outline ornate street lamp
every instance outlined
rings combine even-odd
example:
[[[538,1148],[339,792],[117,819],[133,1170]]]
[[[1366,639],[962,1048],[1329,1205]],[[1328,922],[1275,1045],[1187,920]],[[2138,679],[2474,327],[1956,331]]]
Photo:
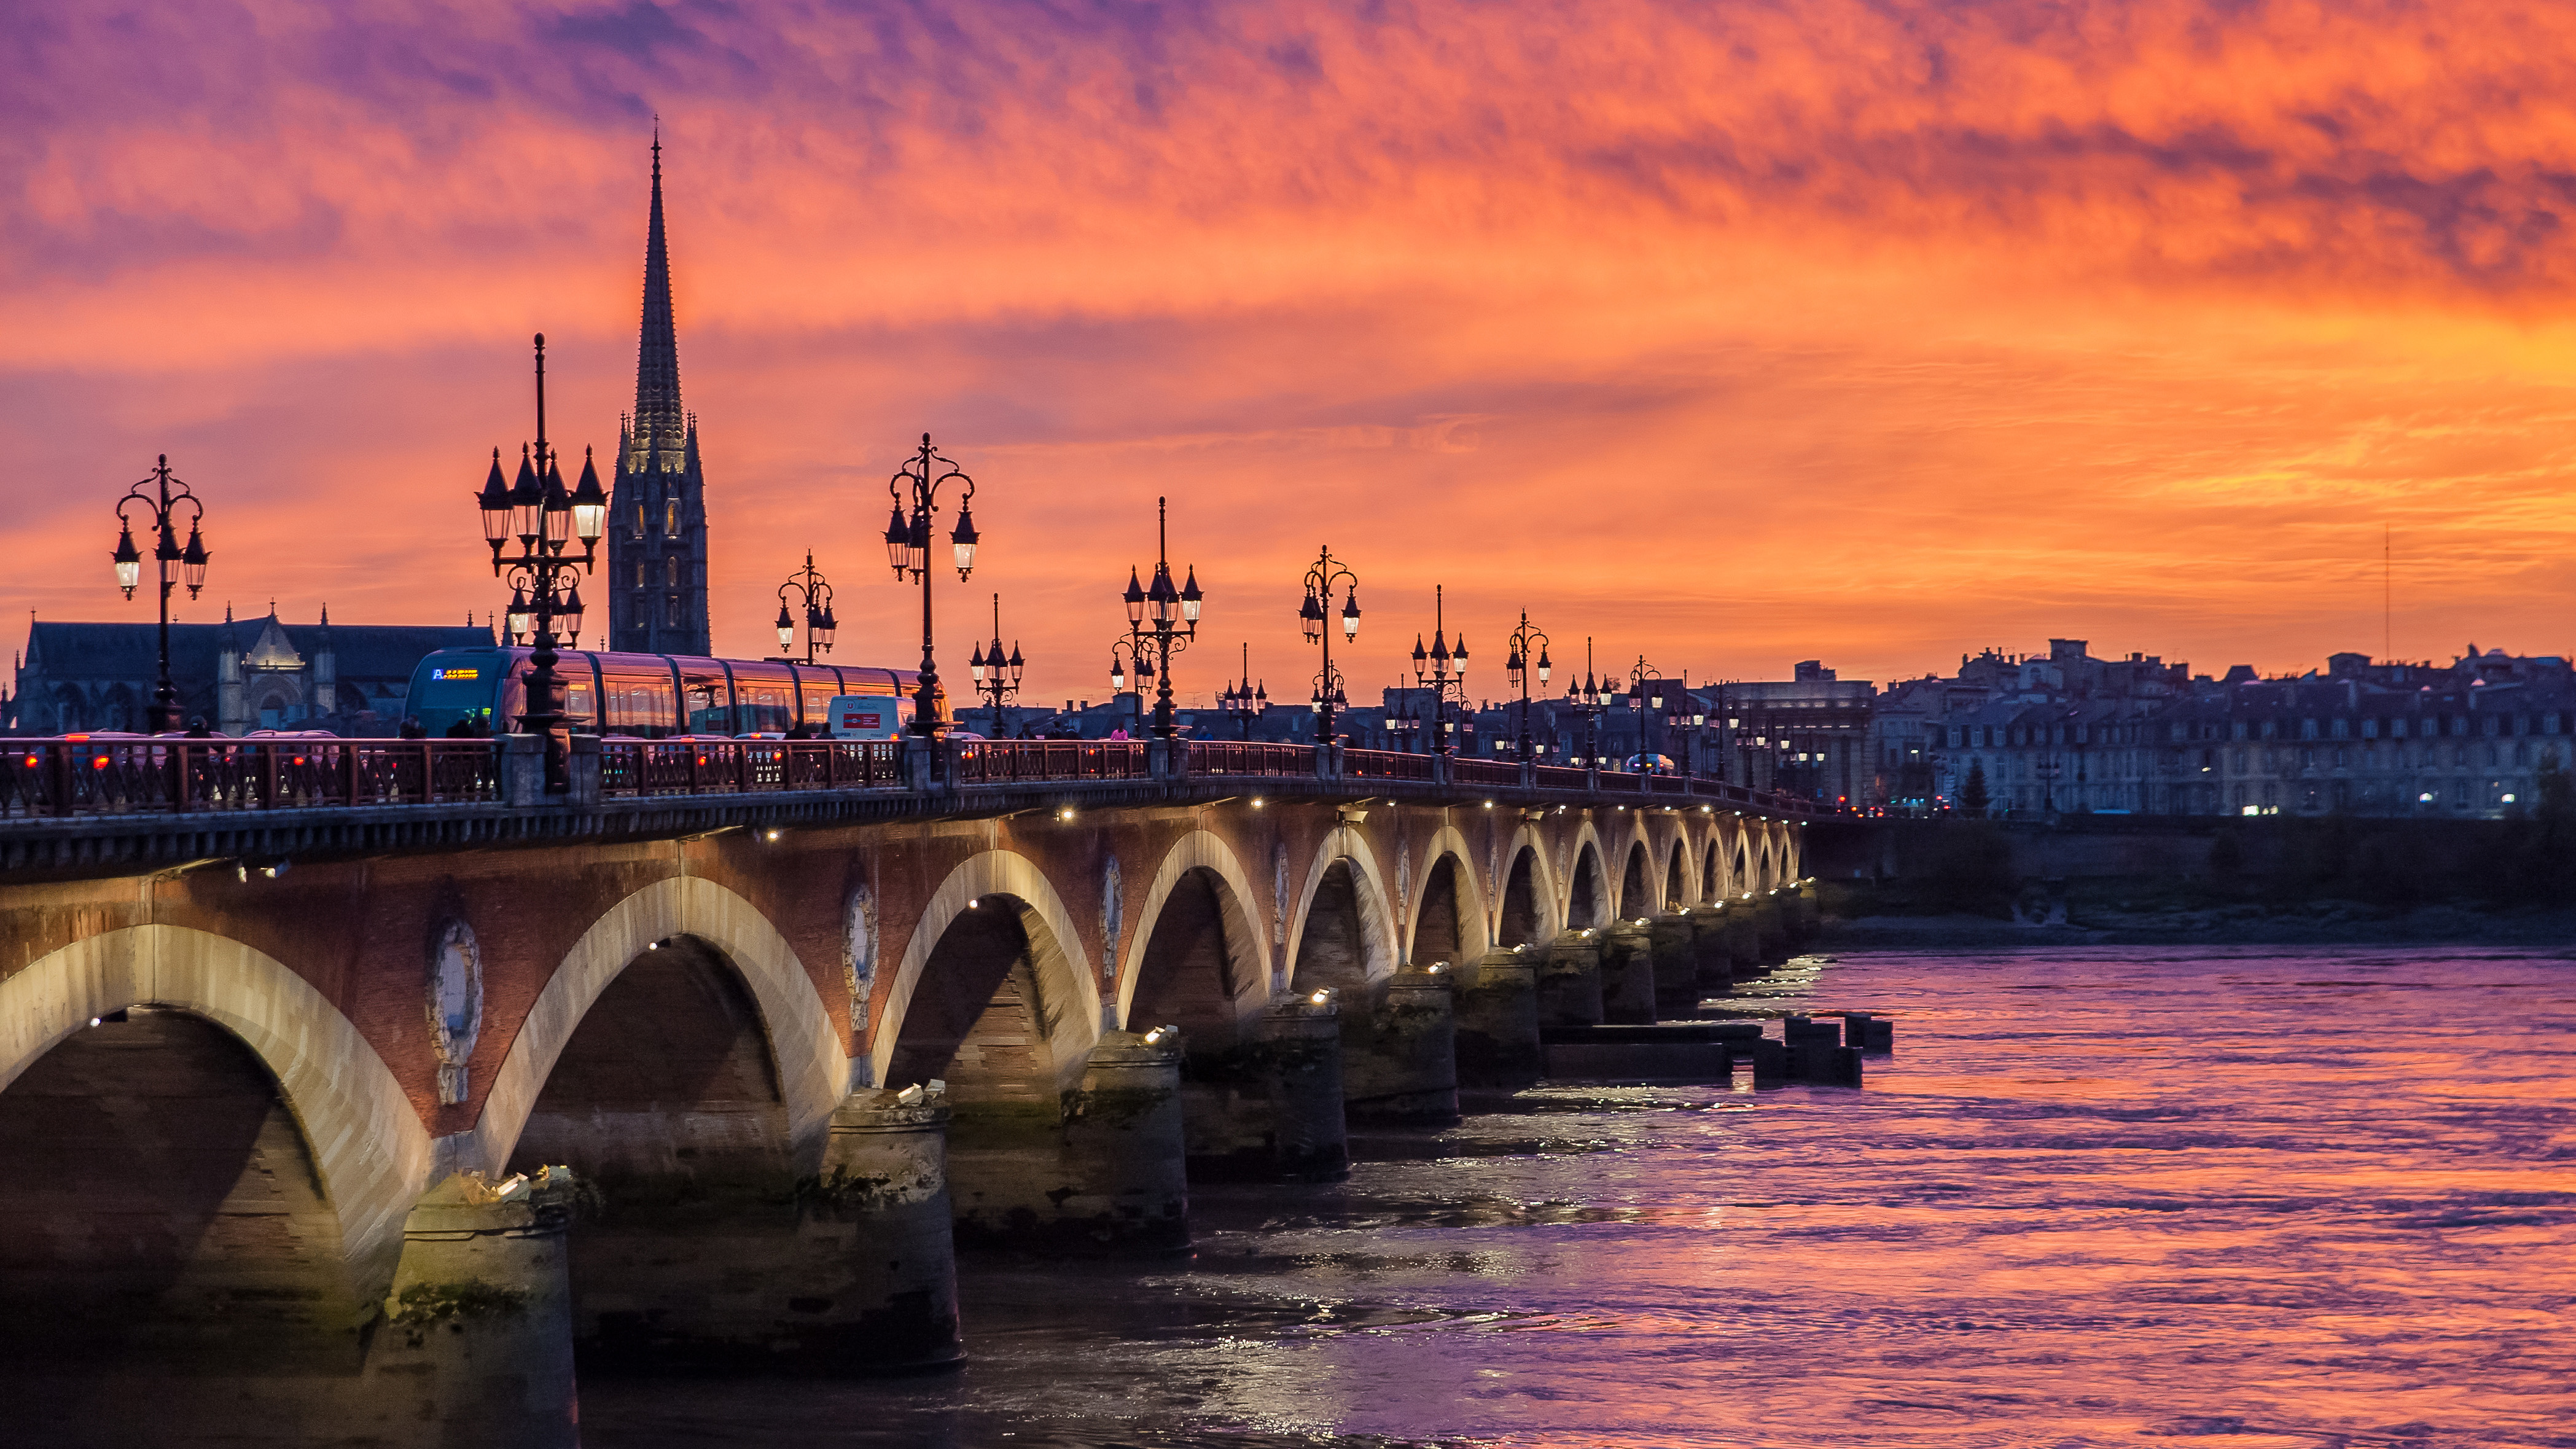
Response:
[[[1003,653],[999,624],[998,593],[992,595],[994,632],[988,648],[979,644],[970,660],[970,673],[978,696],[989,696],[993,720],[993,738],[1003,738],[1002,712],[1006,698],[1019,692],[1025,664],[1015,640],[1007,657]]]
[[[567,490],[545,428],[543,334],[535,335],[536,439],[525,446],[515,483],[505,483],[497,447],[478,504],[496,576],[508,579],[513,589],[508,631],[514,642],[523,637],[532,645],[520,731],[546,737],[546,789],[557,794],[570,789],[566,768],[568,741],[563,730],[563,680],[557,673],[559,634],[578,639],[584,612],[575,579],[595,566],[597,542],[605,529],[608,501],[588,450],[577,487]],[[585,552],[573,557],[566,551],[576,536]],[[505,551],[514,536],[520,550],[514,557]]]
[[[1356,601],[1356,575],[1334,558],[1326,545],[1319,550],[1319,558],[1305,573],[1303,601],[1298,614],[1306,643],[1322,645],[1322,665],[1316,677],[1312,697],[1317,719],[1315,739],[1319,746],[1333,743],[1335,714],[1348,707],[1343,678],[1333,664],[1331,654],[1335,619],[1345,643],[1355,640],[1362,612]],[[1332,589],[1337,584],[1344,586],[1344,600],[1337,611],[1332,608]]]
[[[202,588],[209,556],[201,537],[202,505],[187,484],[171,475],[166,455],[159,455],[151,476],[134,483],[114,508],[120,521],[120,537],[112,557],[116,582],[128,601],[141,582],[141,557],[134,538],[128,508],[139,505],[147,516],[147,527],[154,535],[159,620],[158,675],[154,698],[146,713],[147,732],[158,734],[180,728],[180,708],[170,666],[170,604],[173,587],[183,582],[193,601]],[[190,533],[183,548],[174,534],[176,509],[183,505],[190,510]],[[179,565],[178,577],[174,579],[172,565]]]
[[[1667,695],[1668,707],[1662,721],[1667,728],[1680,731],[1681,745],[1680,772],[1686,776],[1692,774],[1693,764],[1692,747],[1694,738],[1705,725],[1707,716],[1696,697],[1688,690],[1686,669],[1682,674],[1678,694]]]
[[[1606,677],[1596,678],[1592,670],[1593,641],[1591,636],[1586,637],[1586,673],[1580,681],[1570,680],[1567,701],[1582,724],[1582,747],[1584,752],[1574,763],[1600,766],[1598,718],[1608,707],[1616,682]]]
[[[813,664],[817,653],[829,654],[838,628],[833,609],[833,591],[827,580],[816,571],[810,549],[803,567],[779,587],[780,610],[774,625],[783,657],[794,649],[798,611],[802,613],[806,634],[804,662]],[[791,592],[797,595],[797,608],[792,610],[788,599]]]
[[[1110,678],[1113,694],[1126,693],[1132,686],[1139,699],[1156,674],[1152,656],[1139,636],[1132,632],[1114,639],[1110,649]]]
[[[1221,713],[1236,722],[1238,739],[1248,741],[1252,721],[1267,706],[1266,683],[1256,687],[1249,673],[1247,641],[1243,646],[1243,678],[1238,682],[1230,682],[1219,696]]]
[[[1464,680],[1469,651],[1462,633],[1453,652],[1445,643],[1445,586],[1435,585],[1435,632],[1430,650],[1426,651],[1419,636],[1411,658],[1417,686],[1429,690],[1432,696],[1431,751],[1443,755],[1451,752],[1447,720],[1447,705],[1453,691],[1463,709],[1466,700]]]
[[[1652,773],[1662,756],[1664,703],[1666,686],[1660,671],[1640,654],[1630,673],[1627,703],[1638,724],[1638,753],[1641,773]],[[1649,749],[1648,722],[1654,725],[1653,748]]]
[[[1137,570],[1131,566],[1131,578],[1123,596],[1129,620],[1129,657],[1135,667],[1140,695],[1144,680],[1157,674],[1152,666],[1159,662],[1159,682],[1152,729],[1155,735],[1168,740],[1176,735],[1171,676],[1171,655],[1183,651],[1193,641],[1204,600],[1191,568],[1185,586],[1175,590],[1168,570],[1167,499],[1158,498],[1158,565],[1150,588],[1140,587]],[[1118,668],[1116,652],[1113,648],[1113,679]]]
[[[1531,627],[1525,608],[1509,640],[1506,666],[1509,685],[1520,693],[1521,717],[1517,745],[1517,755],[1524,763],[1532,759],[1533,735],[1530,720],[1533,681],[1540,687],[1542,693],[1552,674],[1552,662],[1548,656],[1548,635]]]
[[[979,540],[970,509],[975,482],[933,447],[929,433],[924,433],[918,452],[896,471],[888,484],[893,503],[884,539],[898,584],[909,574],[922,590],[922,657],[915,696],[916,710],[909,732],[935,741],[951,724],[939,712],[940,695],[934,656],[930,554],[932,525],[939,508],[939,490],[953,482],[963,485],[958,518],[950,537],[954,565],[961,583],[970,576]]]

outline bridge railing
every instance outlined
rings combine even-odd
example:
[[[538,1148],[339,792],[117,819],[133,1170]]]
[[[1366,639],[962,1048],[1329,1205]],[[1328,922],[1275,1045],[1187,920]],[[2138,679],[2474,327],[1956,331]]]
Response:
[[[1317,772],[1316,751],[1313,746],[1272,743],[1192,740],[1187,743],[1187,769],[1190,774],[1271,777],[1313,777]]]
[[[498,801],[530,787],[504,767],[505,740],[266,739],[69,736],[0,741],[0,819]],[[600,795],[607,798],[911,787],[904,742],[607,738],[596,743]],[[964,741],[950,745],[948,780],[962,786],[1146,780],[1156,773],[1152,748],[1146,741]],[[1529,776],[1538,790],[1624,792],[1704,801],[1739,810],[1803,817],[1818,813],[1812,801],[1713,779],[1538,765]],[[1517,762],[1344,748],[1339,773],[1345,778],[1483,789],[1515,789],[1524,778]],[[1168,768],[1174,776],[1315,777],[1322,762],[1313,745],[1189,740]]]
[[[868,741],[767,741],[686,738],[654,740],[613,738],[600,741],[600,794],[610,798],[756,792],[784,790],[894,787],[903,784],[896,743]]]
[[[1455,784],[1515,788],[1521,784],[1521,766],[1516,763],[1464,757],[1456,757],[1450,762],[1450,777]]]
[[[960,785],[988,785],[1040,781],[1125,780],[1147,778],[1150,765],[1146,741],[997,741],[960,743],[956,748],[955,779]]]
[[[1343,773],[1347,776],[1376,779],[1429,782],[1435,779],[1434,757],[1426,754],[1346,748],[1343,752]]]
[[[0,818],[486,801],[500,798],[495,748],[488,741],[366,740],[264,740],[66,737],[8,741],[5,768],[0,768]]]

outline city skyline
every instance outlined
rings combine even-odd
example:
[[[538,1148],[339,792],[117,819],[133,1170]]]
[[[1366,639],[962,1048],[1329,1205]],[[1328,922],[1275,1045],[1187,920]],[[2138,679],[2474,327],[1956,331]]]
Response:
[[[1149,552],[1154,495],[1174,497],[1174,553],[1207,583],[1211,642],[1247,641],[1274,700],[1299,701],[1314,661],[1292,631],[1299,557],[1327,540],[1360,571],[1370,622],[1346,665],[1355,688],[1391,682],[1439,582],[1480,644],[1525,606],[1553,636],[1718,677],[1780,678],[1801,657],[1884,683],[2002,640],[2091,637],[2102,651],[2289,673],[2381,642],[2381,538],[2393,529],[2393,654],[2564,653],[2565,263],[2552,239],[2569,128],[2522,96],[2550,92],[2564,19],[2502,7],[2445,38],[2441,66],[2388,67],[2436,26],[2398,9],[2343,15],[2328,46],[2295,13],[2156,6],[1890,18],[1834,5],[1786,16],[1520,7],[1365,22],[1220,10],[1128,28],[972,15],[857,28],[675,11],[453,14],[336,23],[165,16],[141,70],[111,60],[123,40],[74,22],[28,43],[27,146],[8,162],[28,203],[5,247],[10,445],[26,480],[5,538],[23,560],[0,604],[70,621],[141,618],[106,592],[107,503],[161,451],[207,496],[214,569],[191,622],[276,597],[286,616],[436,624],[495,608],[468,498],[489,453],[529,434],[525,336],[549,333],[555,441],[610,450],[631,391],[649,133],[660,110],[689,405],[709,422],[712,604],[719,651],[766,655],[776,585],[811,546],[838,589],[843,661],[908,663],[910,596],[875,573],[884,476],[924,427],[978,477],[986,552],[959,605],[998,587],[1036,699],[1099,696],[1124,566]],[[1649,106],[1577,101],[1652,52]],[[959,674],[981,611],[943,610],[942,664]],[[1233,671],[1230,646],[1185,665],[1183,692],[1210,696]]]

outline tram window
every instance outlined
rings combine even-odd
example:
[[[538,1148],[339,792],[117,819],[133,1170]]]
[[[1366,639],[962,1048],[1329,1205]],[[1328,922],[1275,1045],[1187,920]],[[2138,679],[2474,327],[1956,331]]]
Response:
[[[765,682],[745,682],[737,684],[736,723],[738,731],[746,733],[782,733],[794,724],[794,709],[789,693],[783,686]]]
[[[726,678],[720,668],[696,668],[682,664],[682,702],[689,732],[703,734],[733,734],[729,691]]]
[[[830,701],[844,692],[839,686],[836,674],[800,668],[797,672],[803,699],[803,719],[810,726],[821,726],[828,718]]]
[[[596,717],[593,708],[593,685],[590,679],[582,678],[567,682],[564,711],[569,725],[576,727],[590,726]]]
[[[671,701],[671,676],[668,670],[631,669],[622,672],[614,668],[606,671],[609,734],[640,735],[647,739],[658,739],[670,733],[674,711]]]

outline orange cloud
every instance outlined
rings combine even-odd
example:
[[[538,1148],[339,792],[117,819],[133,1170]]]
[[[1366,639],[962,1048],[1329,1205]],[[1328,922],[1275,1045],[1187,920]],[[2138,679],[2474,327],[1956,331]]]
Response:
[[[842,586],[845,649],[909,658],[904,597],[871,572],[883,477],[925,426],[981,478],[987,566],[952,597],[960,653],[997,588],[1042,697],[1095,696],[1126,565],[1150,549],[1152,498],[1175,497],[1175,549],[1213,590],[1210,644],[1182,681],[1211,691],[1244,638],[1275,696],[1295,697],[1310,667],[1290,620],[1297,565],[1327,538],[1361,567],[1372,612],[1354,685],[1390,679],[1440,580],[1480,643],[1524,606],[1557,636],[1697,673],[1769,676],[1808,656],[1881,679],[2061,633],[2214,666],[2305,667],[2333,648],[2379,647],[2381,530],[2395,530],[2396,650],[2423,657],[2467,643],[2565,650],[2571,243],[2576,206],[2576,17],[2544,5],[1576,4],[1135,7],[637,4],[233,9],[57,21],[17,38],[0,169],[17,201],[0,224],[1,435],[18,467],[0,606],[121,618],[103,583],[109,495],[165,449],[214,500],[215,599],[351,618],[444,619],[493,606],[466,497],[488,449],[525,435],[524,337],[550,333],[560,437],[606,445],[631,394],[645,128],[664,119],[685,388],[709,451],[719,641],[759,653],[774,586],[811,545]]]

